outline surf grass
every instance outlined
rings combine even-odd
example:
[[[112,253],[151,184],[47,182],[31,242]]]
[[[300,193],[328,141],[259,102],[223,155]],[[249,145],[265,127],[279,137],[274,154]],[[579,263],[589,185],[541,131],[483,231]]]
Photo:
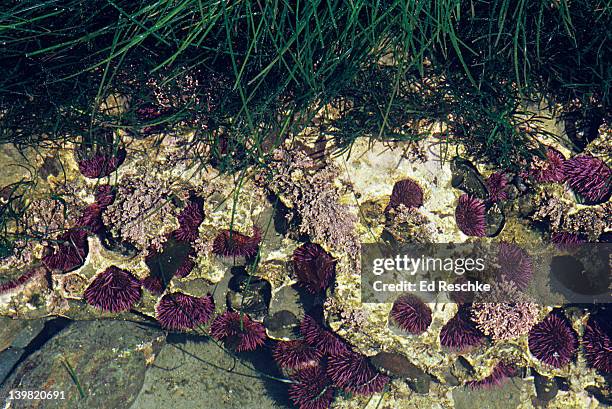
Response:
[[[612,68],[605,57],[612,54],[610,3],[596,0],[538,2],[501,0],[481,1],[437,0],[392,1],[354,0],[350,2],[329,0],[293,1],[117,0],[23,0],[4,3],[0,18],[0,143],[14,143],[17,147],[62,146],[67,140],[94,144],[99,130],[121,128],[141,138],[182,128],[195,130],[194,145],[209,145],[213,157],[201,156],[202,166],[212,165],[229,173],[249,165],[264,165],[274,147],[309,125],[321,107],[335,107],[340,116],[321,126],[339,154],[348,150],[359,135],[382,140],[415,140],[423,137],[428,126],[441,122],[449,126],[440,141],[463,140],[474,155],[499,167],[512,168],[538,144],[526,121],[517,119],[518,114],[538,119],[536,113],[524,112],[532,104],[548,103],[563,111],[583,113],[594,111],[610,120]],[[108,109],[110,96],[120,96],[125,103],[119,115]]]

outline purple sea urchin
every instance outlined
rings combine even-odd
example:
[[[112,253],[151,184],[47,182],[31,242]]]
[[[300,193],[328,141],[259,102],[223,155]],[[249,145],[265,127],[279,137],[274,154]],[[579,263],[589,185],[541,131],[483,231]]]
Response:
[[[459,201],[455,211],[455,217],[457,225],[462,232],[467,235],[481,237],[485,236],[486,230],[486,214],[484,202],[480,199],[464,194],[459,199]]]
[[[432,317],[430,308],[416,296],[411,294],[407,294],[401,296],[395,301],[391,310],[390,315],[396,325],[403,330],[416,335],[425,332],[431,323]]]
[[[213,253],[225,257],[239,257],[243,256],[248,258],[256,255],[259,247],[259,243],[261,239],[261,233],[259,229],[255,227],[254,231],[254,235],[250,237],[232,230],[225,230],[220,232],[213,241]]]
[[[542,161],[539,157],[535,157],[531,164],[531,167],[528,174],[533,177],[536,181],[545,183],[548,182],[562,182],[564,178],[564,172],[563,168],[565,161],[564,155],[556,149],[548,147],[546,151],[546,160]]]
[[[489,176],[489,177],[486,181],[487,188],[489,192],[489,199],[493,202],[497,202],[505,200],[508,198],[508,194],[505,189],[506,189],[508,182],[506,177],[503,173],[499,172],[495,172]]]
[[[42,258],[42,262],[49,270],[58,270],[65,273],[81,266],[84,262],[88,252],[87,235],[85,230],[75,228],[69,230],[60,236],[55,244],[46,250],[50,252]]]
[[[80,172],[85,176],[89,178],[100,178],[108,176],[118,168],[123,162],[125,158],[125,150],[119,149],[115,156],[108,156],[101,154],[94,154],[91,158],[80,160],[78,164]]]
[[[227,311],[215,318],[211,326],[211,334],[215,339],[223,341],[232,347],[238,352],[249,351],[254,350],[258,347],[264,344],[266,337],[266,332],[263,325],[250,319],[249,315],[231,311]]]
[[[44,266],[39,266],[41,267],[31,269],[26,272],[15,279],[4,283],[0,284],[0,294],[10,291],[25,284],[34,278],[38,276],[44,276],[47,271]]]
[[[313,294],[323,291],[331,284],[335,271],[336,262],[333,257],[326,252],[320,245],[312,243],[306,243],[296,249],[293,254],[293,266],[299,283],[308,289]]]
[[[176,270],[174,274],[176,277],[183,278],[188,276],[195,266],[197,264],[193,258],[196,254],[194,249],[192,247]]]
[[[117,312],[129,310],[141,297],[141,286],[140,281],[129,272],[121,269],[115,266],[111,266],[97,276],[86,289],[84,293],[84,297],[88,304],[105,311],[113,312]]]
[[[516,368],[512,365],[501,362],[495,366],[490,375],[478,381],[470,381],[466,384],[469,388],[474,389],[488,389],[500,385],[504,382],[511,377],[516,376],[518,372]]]
[[[482,332],[477,329],[475,325],[471,320],[469,314],[469,308],[461,305],[456,315],[445,324],[440,333],[440,344],[443,346],[455,351],[464,351],[481,343],[484,338]]]
[[[273,356],[278,365],[282,368],[297,369],[302,369],[313,366],[317,366],[322,355],[320,351],[303,340],[292,340],[288,341],[281,341],[277,342],[273,352]]]
[[[210,295],[203,297],[196,297],[178,292],[163,295],[156,308],[156,317],[163,328],[173,330],[185,330],[194,328],[209,321],[215,308],[213,299]]]
[[[144,288],[152,294],[159,295],[163,292],[164,286],[161,278],[154,276],[147,276],[142,282],[142,287]]]
[[[369,361],[367,357],[352,351],[347,351],[337,355],[330,356],[328,361],[327,372],[328,375],[335,385],[351,393],[368,395],[382,391],[389,380],[388,376],[379,373]]]
[[[587,204],[594,204],[602,202],[606,200],[610,197],[612,181],[612,170],[602,160],[587,154],[573,157],[565,162],[563,168],[565,175],[565,180],[571,189],[582,196]]]
[[[77,227],[85,229],[90,232],[95,234],[99,233],[104,229],[104,225],[102,219],[102,214],[103,208],[97,203],[93,203],[85,208],[85,209],[79,218],[76,223]]]
[[[105,208],[112,204],[115,198],[115,194],[112,186],[108,185],[99,185],[96,190],[95,199],[96,203],[103,208]]]
[[[308,344],[315,347],[321,351],[321,353],[329,355],[337,355],[348,351],[349,349],[345,342],[338,336],[334,333],[323,328],[318,324],[314,318],[309,315],[305,315],[300,326],[300,332]]]
[[[569,363],[574,356],[578,346],[578,339],[576,333],[566,319],[552,312],[541,322],[535,325],[529,333],[528,342],[531,353],[539,360],[548,365],[559,368]]]
[[[409,208],[417,208],[423,205],[423,192],[420,186],[412,179],[405,179],[395,183],[390,198],[389,203],[386,210],[396,207],[402,204]]]
[[[581,235],[576,233],[562,232],[554,232],[551,236],[551,241],[555,246],[559,250],[566,251],[570,251],[576,249],[581,244],[585,243],[586,241]]]
[[[328,377],[324,370],[320,367],[309,367],[297,372],[293,377],[294,382],[289,387],[289,396],[292,402],[300,409],[325,409],[329,408],[333,400],[334,390]]]
[[[582,344],[587,363],[592,367],[600,371],[608,373],[612,373],[612,322],[608,314],[600,313],[589,317],[582,340]]]
[[[174,237],[178,240],[193,242],[198,238],[199,234],[198,229],[204,218],[202,201],[198,199],[190,200],[186,207],[182,210],[178,216],[178,220],[180,224],[180,227],[174,231]]]
[[[533,268],[532,261],[526,251],[514,243],[500,242],[497,257],[497,262],[500,266],[501,276],[505,281],[511,281],[520,289],[525,289],[530,283],[533,273]]]

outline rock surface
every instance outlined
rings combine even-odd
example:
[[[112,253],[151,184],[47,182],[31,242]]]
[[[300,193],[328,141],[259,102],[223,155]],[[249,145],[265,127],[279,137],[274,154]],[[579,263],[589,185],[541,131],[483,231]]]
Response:
[[[48,391],[64,391],[65,400],[12,400],[10,408],[111,408],[116,409],[129,408],[142,386],[144,381],[147,361],[165,337],[161,331],[122,321],[91,321],[72,323],[38,350],[21,362],[0,389],[1,398],[6,400],[10,390]]]
[[[258,408],[262,409],[285,408],[282,398],[286,393],[286,386],[278,381],[266,380],[255,371],[244,366],[212,341],[207,341],[201,338],[181,336],[165,345],[160,352],[151,368],[147,371],[142,389],[130,409],[159,409],[163,408],[188,409],[196,407],[234,409]],[[245,361],[248,366],[255,365],[260,371],[269,373],[271,364],[260,354],[257,361]],[[239,355],[250,358],[256,355]],[[274,400],[273,396],[280,400]]]

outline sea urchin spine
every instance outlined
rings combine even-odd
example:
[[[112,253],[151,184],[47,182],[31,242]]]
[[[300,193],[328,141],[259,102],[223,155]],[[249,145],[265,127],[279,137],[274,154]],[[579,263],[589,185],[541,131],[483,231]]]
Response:
[[[321,367],[310,367],[299,371],[292,378],[294,382],[289,388],[289,396],[292,402],[300,409],[325,409],[329,408],[333,399],[334,391],[329,378]]]
[[[190,200],[186,207],[182,210],[178,216],[180,227],[173,232],[174,236],[177,240],[193,242],[200,236],[198,230],[200,225],[204,219],[202,199],[197,198],[196,199]]]
[[[465,306],[461,306],[457,314],[446,323],[440,333],[440,344],[443,346],[455,351],[464,351],[479,344],[485,338],[481,331],[477,329],[475,325],[470,318],[469,307]]]
[[[546,364],[556,368],[559,368],[569,363],[574,356],[578,346],[578,340],[577,335],[567,320],[555,313],[551,313],[541,322],[535,325],[529,333],[528,342],[531,353],[539,360]]]
[[[315,347],[323,354],[332,355],[336,355],[347,352],[349,349],[345,342],[338,336],[334,333],[323,328],[318,324],[314,318],[309,315],[305,315],[300,326],[300,332],[308,344]]]
[[[459,201],[455,211],[455,217],[457,225],[463,233],[469,236],[483,237],[486,233],[486,212],[484,202],[480,199],[464,194],[459,198]]]
[[[382,391],[389,380],[388,376],[379,373],[369,361],[367,357],[352,351],[348,351],[338,355],[330,356],[328,362],[327,373],[335,385],[351,393],[368,395]]]
[[[421,334],[427,330],[432,320],[432,316],[430,308],[416,296],[411,294],[407,294],[401,296],[395,301],[390,313],[391,317],[397,326],[403,330],[416,335]]]
[[[395,183],[390,198],[389,203],[386,210],[397,207],[402,204],[408,208],[417,208],[423,205],[423,192],[420,186],[412,179],[405,179]]]
[[[250,237],[232,230],[225,230],[219,233],[213,242],[213,253],[225,257],[239,257],[243,256],[249,258],[256,255],[259,247],[259,243],[261,239],[261,233],[259,229],[255,227],[254,231],[254,235]]]
[[[609,314],[600,313],[591,316],[588,321],[582,340],[586,361],[592,367],[603,372],[612,373],[612,323]]]
[[[313,294],[323,291],[330,285],[335,273],[336,262],[333,257],[326,252],[320,245],[312,243],[306,243],[296,249],[293,254],[293,266],[299,283],[307,288]]]
[[[214,319],[211,325],[211,334],[215,339],[223,341],[232,347],[238,352],[249,351],[254,350],[258,347],[264,344],[266,337],[266,332],[263,325],[250,319],[248,315],[232,311],[227,311]]]
[[[520,290],[527,288],[531,280],[533,273],[533,267],[531,259],[525,250],[513,243],[500,242],[497,257],[497,262],[500,266],[502,278],[507,281],[512,281]]]
[[[595,204],[603,202],[609,198],[612,190],[612,170],[601,160],[590,155],[580,155],[567,160],[564,164],[563,168],[565,175],[565,180],[571,189],[582,196],[586,204]]]
[[[273,356],[278,365],[282,368],[295,369],[301,369],[312,366],[317,366],[322,355],[320,351],[313,347],[303,340],[292,340],[288,341],[278,341],[273,352]]]
[[[111,266],[97,276],[86,289],[84,293],[84,297],[88,304],[105,311],[113,312],[117,312],[129,310],[141,297],[141,282],[129,272],[121,269],[115,266]]]
[[[178,292],[163,295],[156,308],[157,318],[163,328],[173,330],[183,330],[192,329],[209,321],[215,308],[213,299],[210,295],[203,297],[196,297]]]

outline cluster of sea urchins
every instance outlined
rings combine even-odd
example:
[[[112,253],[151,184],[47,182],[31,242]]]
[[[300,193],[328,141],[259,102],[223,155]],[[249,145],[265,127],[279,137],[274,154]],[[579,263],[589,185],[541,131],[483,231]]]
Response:
[[[534,160],[528,173],[536,182],[564,182],[576,193],[581,196],[585,204],[596,204],[604,202],[609,199],[612,189],[612,171],[604,161],[589,154],[581,154],[567,159],[558,151],[549,147],[546,152],[546,161]]]
[[[42,264],[51,270],[58,271],[64,273],[75,269],[83,264],[88,252],[88,248],[87,237],[88,233],[99,234],[104,228],[101,215],[104,210],[114,199],[114,194],[111,186],[107,185],[99,185],[95,194],[95,202],[85,208],[77,220],[75,225],[60,236],[52,245],[48,246],[46,250],[47,254],[42,259]]]
[[[273,356],[280,367],[288,371],[293,382],[289,388],[289,395],[294,404],[301,409],[324,409],[329,407],[333,400],[334,392],[338,389],[357,394],[368,395],[382,391],[389,380],[387,376],[378,372],[370,362],[368,358],[356,352],[337,335],[321,326],[312,316],[306,315],[301,323],[300,332],[303,338],[298,340],[288,341],[279,341],[274,350]]]

